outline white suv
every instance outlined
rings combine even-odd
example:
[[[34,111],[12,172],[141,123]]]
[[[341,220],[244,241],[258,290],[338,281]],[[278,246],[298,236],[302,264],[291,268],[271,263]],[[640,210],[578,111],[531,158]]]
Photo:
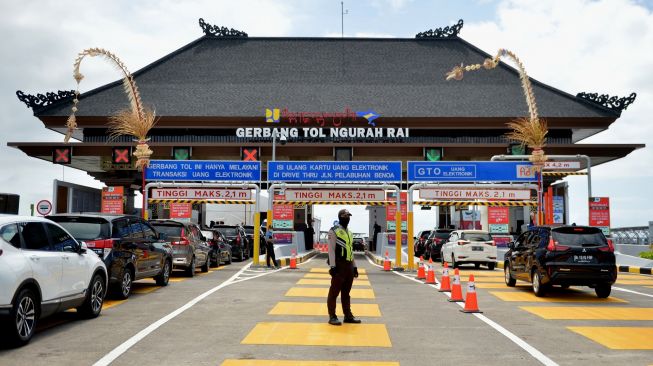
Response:
[[[442,263],[448,262],[452,267],[456,268],[463,263],[474,263],[477,269],[481,264],[487,265],[489,270],[494,270],[497,258],[497,249],[494,241],[487,231],[473,230],[456,230],[451,233],[447,243],[442,246],[441,253]]]
[[[15,216],[0,216],[0,290],[0,319],[4,324],[0,327],[13,345],[20,346],[29,342],[39,319],[54,313],[73,308],[84,318],[95,318],[100,314],[107,286],[107,271],[102,259],[92,251],[88,251],[82,242],[81,246],[69,233],[56,223],[42,218]]]

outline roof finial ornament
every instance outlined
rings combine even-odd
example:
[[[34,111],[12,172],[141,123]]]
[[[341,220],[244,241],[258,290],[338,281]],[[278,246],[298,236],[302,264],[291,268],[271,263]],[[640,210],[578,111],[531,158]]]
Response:
[[[203,18],[199,18],[199,24],[206,36],[209,36],[225,38],[236,38],[245,37],[243,38],[249,37],[247,33],[231,28],[224,27],[220,27],[215,25],[211,25],[206,23]]]
[[[455,25],[449,26],[443,28],[439,28],[433,29],[416,34],[415,38],[433,38],[437,39],[446,38],[452,38],[457,37],[459,33],[462,28],[464,23],[462,19],[460,19]]]
[[[597,104],[616,112],[620,113],[624,110],[631,104],[635,101],[637,94],[634,92],[626,97],[610,96],[607,94],[590,93],[580,92],[576,96],[592,103]]]
[[[35,95],[27,94],[20,90],[15,93],[21,102],[25,103],[27,107],[35,111],[39,109],[55,103],[59,101],[73,98],[75,95],[75,90],[65,91],[60,90],[56,93],[52,92],[48,92],[44,94],[39,93]]]

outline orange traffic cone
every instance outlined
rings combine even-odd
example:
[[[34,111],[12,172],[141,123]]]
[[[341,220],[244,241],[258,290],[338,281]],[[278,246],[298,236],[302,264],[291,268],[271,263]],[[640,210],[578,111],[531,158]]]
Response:
[[[463,302],[464,300],[462,296],[462,291],[460,281],[459,270],[455,268],[454,277],[454,278],[451,290],[451,298],[447,300],[450,302]]]
[[[385,252],[384,263],[384,271],[390,271],[391,269],[391,265],[389,257],[389,255],[388,251]]]
[[[426,284],[435,284],[435,273],[432,264],[432,260],[429,260],[427,276],[426,280]]]
[[[290,265],[290,269],[297,269],[297,266],[296,253],[294,249],[291,252]]]
[[[450,292],[451,290],[450,285],[450,281],[447,262],[444,263],[443,271],[440,283],[440,288],[439,292]]]
[[[461,312],[468,313],[483,313],[479,309],[477,299],[473,273],[469,278],[466,296],[465,305],[464,309],[460,310]]]
[[[425,273],[423,261],[423,257],[421,255],[420,257],[419,264],[417,274],[417,279],[424,279],[426,278]]]

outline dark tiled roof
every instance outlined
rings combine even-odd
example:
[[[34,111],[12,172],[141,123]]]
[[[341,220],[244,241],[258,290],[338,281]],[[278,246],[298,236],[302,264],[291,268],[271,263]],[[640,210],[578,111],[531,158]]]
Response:
[[[482,63],[488,55],[460,38],[433,40],[408,39],[312,38],[258,38],[226,39],[203,37],[136,72],[135,77],[145,104],[154,108],[158,116],[233,117],[262,117],[266,108],[286,108],[290,111],[339,112],[348,107],[356,111],[373,110],[383,117],[518,117],[527,115],[527,109],[516,70],[504,65],[492,71],[483,70],[467,73],[462,81],[445,81],[445,74],[456,64]],[[619,114],[535,81],[534,88],[541,117],[617,118]],[[108,116],[128,105],[120,81],[84,93],[80,99],[78,116]],[[70,112],[70,101],[62,101],[37,110],[36,116],[67,116]]]

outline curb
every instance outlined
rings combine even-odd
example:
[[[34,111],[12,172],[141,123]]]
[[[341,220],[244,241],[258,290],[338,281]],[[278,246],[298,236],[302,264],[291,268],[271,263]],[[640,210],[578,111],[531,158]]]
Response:
[[[318,254],[320,253],[315,250],[312,250],[302,257],[298,256],[296,257],[297,263],[298,264],[305,262],[309,259]],[[290,265],[290,259],[289,257],[286,257],[277,259],[281,267],[288,266]]]
[[[384,259],[375,255],[368,251],[367,250],[364,254],[372,260],[378,265],[383,266],[384,262]],[[406,264],[402,264],[402,266],[401,266],[404,270],[408,270],[408,265]],[[395,261],[391,261],[391,268],[396,268]]]

